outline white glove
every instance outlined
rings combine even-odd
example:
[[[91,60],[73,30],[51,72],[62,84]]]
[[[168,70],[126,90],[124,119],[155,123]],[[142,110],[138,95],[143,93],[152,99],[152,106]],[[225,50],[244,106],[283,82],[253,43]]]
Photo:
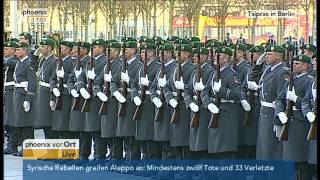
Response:
[[[256,62],[256,65],[261,65],[264,61],[265,63],[267,53],[265,51],[265,54],[264,52]]]
[[[286,95],[286,99],[296,102],[296,101],[298,97],[295,92],[294,88],[293,86],[292,91],[290,91],[288,90]]]
[[[171,108],[176,108],[177,104],[178,104],[176,100],[175,99],[171,99],[169,102],[169,104],[173,107]]]
[[[284,124],[288,121],[288,119],[285,113],[283,112],[281,112],[279,113],[278,114],[279,119],[283,125]]]
[[[242,100],[241,103],[244,110],[248,112],[251,110],[251,106],[250,105],[247,101],[248,100]]]
[[[53,92],[54,96],[59,97],[60,96],[60,92],[58,88],[53,88]]]
[[[81,96],[82,95],[84,99],[89,99],[90,98],[90,94],[89,93],[85,88],[81,88],[80,91]]]
[[[108,98],[104,93],[100,92],[98,92],[97,95],[102,102],[106,102],[108,99]]]
[[[182,77],[181,77],[179,81],[175,81],[175,84],[174,82],[176,89],[178,89],[183,90],[184,88],[184,83]]]
[[[28,101],[24,101],[23,103],[24,111],[27,112],[30,110],[30,102]]]
[[[94,68],[91,69],[93,70],[88,70],[87,73],[87,77],[92,80],[94,80],[94,79],[96,75],[94,71]]]
[[[113,94],[120,103],[124,103],[126,100],[126,99],[119,91],[115,91]]]
[[[253,90],[257,90],[259,86],[257,84],[255,81],[247,81],[248,87],[248,89]]]
[[[196,104],[192,102],[189,106],[191,110],[191,111],[196,112],[200,111],[199,110],[199,106]]]
[[[52,111],[54,110],[55,105],[55,101],[51,101],[50,100],[49,105]]]
[[[76,78],[78,78],[82,71],[82,67],[81,66],[80,70],[75,70],[75,74]]]
[[[135,96],[133,100],[136,105],[136,106],[140,106],[141,105],[141,101],[140,97],[136,96],[136,98]]]
[[[121,80],[125,82],[129,83],[129,81],[130,79],[128,74],[126,70],[125,74],[124,72],[121,72]]]
[[[195,85],[195,90],[198,91],[202,91],[204,88],[204,86],[202,82],[202,78],[200,78],[200,82],[196,82]]]
[[[141,79],[141,85],[145,86],[149,86],[150,80],[149,82],[148,77],[146,73],[146,77],[141,77],[140,81]]]
[[[34,53],[35,56],[39,56],[41,53],[42,52],[41,47],[40,47],[36,49]]]
[[[307,118],[310,123],[313,123],[314,122],[316,117],[314,113],[315,112],[308,112],[306,115]]]
[[[276,137],[279,138],[280,138],[281,130],[282,130],[282,126],[276,125],[274,125],[273,130],[275,133],[276,131]]]
[[[61,70],[57,70],[56,73],[58,78],[64,78],[64,71],[62,66]]]
[[[213,90],[216,92],[220,92],[219,91],[221,87],[221,78],[218,82],[214,82]]]
[[[163,78],[159,78],[158,81],[160,87],[165,87],[166,83],[166,76],[165,74]]]
[[[78,92],[74,89],[72,89],[70,93],[71,93],[72,96],[76,98],[80,96],[79,95]]]
[[[155,99],[154,97],[152,101],[156,107],[159,108],[163,105],[159,98],[155,97]]]
[[[110,70],[108,74],[104,74],[104,81],[109,82],[111,82],[112,77],[111,72]]]
[[[219,110],[217,106],[215,104],[211,103],[208,105],[208,109],[211,113],[216,114],[220,111]]]

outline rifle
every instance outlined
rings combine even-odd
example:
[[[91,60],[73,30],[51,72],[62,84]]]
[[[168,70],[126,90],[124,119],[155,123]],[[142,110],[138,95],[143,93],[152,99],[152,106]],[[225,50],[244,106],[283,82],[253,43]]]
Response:
[[[79,111],[80,109],[80,97],[75,97],[74,99],[73,97],[73,102],[72,104],[71,111]],[[80,57],[80,40],[78,43],[78,49],[77,47],[78,53],[76,64],[76,69],[78,72],[81,68],[82,67]]]
[[[243,123],[244,126],[249,127],[249,126],[251,123],[251,116],[252,112],[251,109],[248,113],[246,110],[245,115],[245,117]],[[248,102],[252,108],[254,104],[254,90],[248,90],[249,95],[248,96]],[[251,52],[251,72],[250,79],[248,80],[253,81],[253,69],[255,65],[254,66],[253,57],[253,52]]]
[[[210,56],[212,67],[214,67],[214,59],[213,52],[213,48],[211,45],[210,52]]]
[[[285,122],[287,123],[283,124],[280,134],[279,140],[287,141],[288,139],[289,125],[288,123],[290,122]],[[289,100],[288,101],[286,108],[286,114],[288,118],[288,121],[293,118],[293,102]],[[289,90],[292,91],[293,87],[293,61],[291,58],[290,64],[289,81]],[[287,51],[287,55],[289,55],[289,51]]]
[[[140,120],[141,118],[141,114],[143,102],[144,102],[146,98],[146,94],[147,86],[145,86],[141,85],[141,101],[142,103],[138,106],[137,106],[133,116],[133,120]],[[147,73],[147,44],[144,46],[146,47],[145,50],[145,58],[144,62],[143,77],[146,77]]]
[[[88,91],[90,95],[90,98],[89,99],[85,99],[85,100],[81,109],[81,112],[89,112],[90,110],[91,99],[93,95],[93,87],[92,89],[93,84],[93,80],[92,80],[88,78],[87,77],[88,85]],[[93,49],[91,51],[91,57],[89,62],[91,70],[94,68],[94,64]]]
[[[220,113],[220,112],[216,114],[212,114],[208,127],[209,128],[217,128],[218,126],[219,119]],[[217,56],[216,73],[215,78],[215,82],[219,82],[220,78],[221,80],[220,71],[220,55],[218,51]],[[220,105],[220,100],[221,102],[220,96],[219,98],[218,93],[215,93],[215,105],[218,106]]]
[[[196,81],[199,83],[201,79],[201,72],[200,55],[200,51],[201,49],[199,45],[198,49],[199,48],[197,59],[197,71],[196,73],[197,77]],[[197,112],[193,112],[193,117],[192,115],[190,127],[194,127],[198,128],[199,126],[199,111]],[[200,97],[201,92],[200,91],[196,91],[196,95],[197,99],[196,100],[196,104],[200,107],[201,104]]]
[[[180,104],[182,97],[182,91],[180,89],[176,89],[177,93],[177,100],[178,104],[177,105],[174,109],[171,120],[169,121],[173,124],[174,123],[178,123],[179,119]],[[182,76],[181,63],[181,45],[179,42],[178,53],[178,57],[177,62],[178,60],[178,66],[176,74],[175,80],[178,81],[180,80]]]
[[[159,107],[161,108],[156,108],[155,115],[154,121],[155,119],[155,121],[159,121],[163,116],[163,106]],[[160,74],[160,78],[164,78],[164,52],[162,49],[161,54],[161,65]],[[163,87],[160,87],[160,101],[163,102],[164,102],[164,100]]]
[[[59,78],[58,81],[58,85],[59,85],[58,89],[59,89],[61,95],[58,97],[56,97],[55,107],[54,109],[55,111],[60,110],[62,110],[62,94],[64,89],[63,84],[64,79],[63,78]],[[61,57],[61,47],[59,44],[58,55],[59,59],[58,64],[58,70],[61,70],[63,66],[63,61]]]
[[[124,41],[123,46],[122,53],[123,61],[122,72],[126,72],[128,67],[127,66],[127,61],[125,55],[125,50],[126,46]],[[122,103],[121,102],[119,106],[118,107],[118,116],[123,116],[125,115],[126,107],[126,102]],[[122,91],[124,97],[126,98],[128,92],[127,91],[128,84],[124,81],[122,81],[122,89],[123,93]]]
[[[111,46],[107,45],[107,58],[106,56],[107,60],[107,67],[106,72],[109,73],[111,69],[110,54],[110,47]],[[101,106],[100,107],[98,115],[99,114],[107,114],[107,102],[102,102]],[[104,84],[104,92],[106,96],[109,96],[110,94],[110,82],[105,81]]]

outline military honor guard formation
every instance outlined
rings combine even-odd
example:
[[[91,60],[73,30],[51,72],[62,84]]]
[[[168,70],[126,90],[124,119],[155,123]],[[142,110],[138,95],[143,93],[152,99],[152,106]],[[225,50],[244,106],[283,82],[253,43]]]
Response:
[[[317,106],[316,93],[316,47],[312,44],[303,44],[299,46],[291,42],[279,45],[272,39],[262,44],[248,44],[242,36],[234,44],[228,37],[222,42],[209,38],[202,43],[198,37],[184,38],[173,36],[166,39],[142,36],[138,38],[123,36],[121,41],[98,39],[91,42],[69,42],[64,40],[57,34],[52,34],[42,38],[38,46],[31,46],[32,35],[23,32],[18,38],[8,38],[4,45],[5,88],[4,93],[4,123],[8,143],[4,153],[22,157],[22,149],[18,148],[25,139],[34,139],[34,129],[42,129],[46,139],[80,139],[80,159],[87,160],[91,153],[92,141],[94,148],[94,160],[174,159],[178,160],[191,159],[246,159],[269,160],[291,160],[295,162],[297,179],[308,179],[316,176],[317,142],[316,132],[317,128],[316,113]]]

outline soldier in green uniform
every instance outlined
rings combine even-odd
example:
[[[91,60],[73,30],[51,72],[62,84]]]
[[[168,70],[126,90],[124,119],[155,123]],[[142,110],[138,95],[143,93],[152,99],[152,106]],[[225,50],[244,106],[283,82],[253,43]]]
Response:
[[[36,99],[36,104],[37,110],[34,125],[35,128],[42,128],[46,139],[52,139],[57,138],[52,130],[51,132],[53,112],[49,105],[50,103],[50,97],[52,94],[50,90],[50,86],[49,82],[52,75],[56,70],[56,65],[57,57],[53,54],[54,44],[55,44],[54,40],[48,38],[40,42],[40,46],[34,53],[32,57],[34,62],[38,62],[38,70],[37,77],[39,81],[38,92]],[[43,58],[39,58],[41,53]]]
[[[85,132],[85,113],[79,109],[77,110],[71,110],[70,115],[69,131],[78,133],[76,135],[75,133],[75,138],[79,139],[80,143],[80,159],[82,159],[87,160],[90,154],[91,150],[92,139],[91,134],[90,132]],[[80,43],[76,45],[79,46],[79,57],[77,57],[81,62],[81,66],[79,70],[76,69],[76,62],[74,65],[72,73],[71,73],[67,82],[68,90],[74,99],[76,98],[80,98],[79,101],[80,108],[82,107],[81,106],[84,102],[84,98],[78,94],[80,93],[78,78],[79,76],[87,65],[89,61],[90,57],[88,54],[90,50],[91,45],[87,42],[80,42]],[[78,53],[75,54],[78,56]]]
[[[105,139],[101,137],[101,115],[98,114],[101,103],[101,101],[98,96],[93,97],[90,93],[90,89],[88,89],[89,80],[94,81],[97,75],[101,73],[103,69],[106,64],[105,49],[106,42],[102,39],[97,39],[92,42],[92,56],[87,65],[81,73],[78,78],[78,86],[81,96],[86,100],[91,101],[90,105],[89,112],[85,112],[85,120],[84,131],[91,133],[95,144],[96,150],[94,159],[105,159],[107,151],[106,146],[107,148],[107,143]]]
[[[275,106],[274,102],[276,98],[280,92],[283,88],[285,83],[285,77],[288,72],[288,68],[286,66],[282,61],[285,50],[281,46],[277,45],[269,45],[266,50],[267,53],[266,60],[267,67],[264,71],[260,79],[258,84],[255,82],[248,82],[249,89],[259,90],[261,104],[259,120],[258,132],[257,143],[256,158],[264,160],[278,160],[282,159],[282,142],[278,141],[278,137],[281,129],[281,123],[279,123],[276,117],[275,110]]]
[[[293,82],[293,89],[290,91],[288,88],[288,81],[284,86],[275,101],[275,114],[277,114],[282,124],[289,123],[289,128],[288,141],[283,141],[283,147],[282,156],[283,160],[291,160],[295,162],[296,167],[297,179],[309,179],[308,172],[307,159],[308,161],[308,143],[306,140],[309,128],[309,123],[302,113],[301,108],[301,102],[306,93],[308,89],[309,84],[311,84],[314,78],[308,74],[308,70],[311,63],[311,58],[305,55],[299,55],[294,58],[293,71],[294,75]],[[289,118],[286,113],[287,100],[293,101],[294,103],[292,108],[293,112],[293,116],[292,119],[287,119]]]
[[[101,137],[106,139],[109,145],[110,153],[110,159],[116,160],[123,159],[123,147],[122,138],[116,137],[117,124],[118,116],[117,118],[118,106],[118,102],[115,97],[110,94],[105,94],[102,92],[106,91],[105,86],[104,87],[105,82],[111,82],[111,80],[116,74],[120,69],[122,64],[122,60],[120,59],[119,55],[121,48],[121,44],[115,40],[109,40],[110,53],[110,57],[107,57],[106,61],[110,61],[110,70],[108,73],[108,64],[107,62],[104,68],[97,77],[94,81],[94,94],[100,98],[101,102],[106,101],[107,105],[107,110],[106,114],[102,114],[101,119]],[[110,90],[111,85],[108,89]]]
[[[317,82],[315,77],[312,82],[309,85],[306,93],[301,103],[302,112],[303,114],[311,124],[313,123],[317,123],[316,117],[317,105],[316,107],[317,101]],[[312,176],[312,179],[317,179],[317,139],[312,139],[310,140],[309,141],[308,159],[308,163],[310,167],[310,172]]]
[[[161,73],[161,68],[158,69],[156,77],[153,82],[150,88],[152,102],[153,102],[156,108],[162,108],[162,116],[158,119],[154,121],[154,137],[153,135],[154,141],[161,143],[162,159],[168,159],[168,155],[172,154],[172,149],[170,146],[170,127],[171,109],[169,105],[165,103],[165,99],[160,99],[160,92],[165,86],[168,80],[170,75],[175,68],[175,59],[173,58],[174,48],[171,43],[164,43],[160,48],[160,52],[163,51],[163,59],[161,58],[164,66],[163,71],[163,77],[160,76],[162,72]],[[164,94],[163,90],[161,93]]]
[[[199,127],[190,127],[190,141],[189,139],[190,146],[190,150],[193,151],[193,155],[192,159],[207,159],[208,139],[208,130],[209,118],[211,114],[204,106],[200,100],[200,104],[196,104],[199,108],[198,112],[191,111],[191,119],[195,113],[199,113]],[[202,91],[210,76],[213,72],[213,68],[206,62],[209,54],[209,50],[205,47],[197,48],[193,51],[194,56],[198,58],[200,52],[200,81],[197,81],[198,77],[198,68],[191,77],[189,81],[185,96],[185,100],[186,106],[190,106],[191,103],[196,103],[197,99],[197,91]],[[197,61],[196,64],[198,66]]]
[[[70,53],[73,47],[73,43],[66,41],[62,41],[60,44],[61,52],[60,57],[62,61],[62,69],[58,69],[60,60],[55,61],[56,65],[55,64],[55,69],[52,73],[50,80],[50,88],[53,94],[49,103],[52,110],[54,110],[52,117],[52,126],[51,130],[56,132],[57,136],[56,138],[67,139],[73,138],[71,133],[69,131],[70,114],[71,104],[71,97],[67,89],[67,83],[69,76],[73,70],[73,61],[70,55]],[[55,98],[59,98],[61,95],[62,101],[62,106],[61,110],[59,109],[55,110]],[[63,92],[59,92],[59,79],[63,77]]]
[[[247,143],[245,134],[248,133],[250,134],[252,132],[246,132],[243,123],[245,117],[245,113],[251,110],[251,108],[247,101],[236,101],[235,103],[237,112],[238,122],[238,147],[237,158],[241,159],[245,158],[245,155],[248,150],[247,149]],[[235,56],[233,61],[231,64],[231,69],[236,73],[238,77],[237,79],[238,79],[237,83],[238,83],[240,87],[244,80],[250,69],[250,67],[249,63],[246,58],[246,52],[247,48],[245,44],[238,44],[235,46],[234,53]]]
[[[216,158],[231,159],[235,158],[235,152],[237,151],[238,139],[238,127],[237,112],[235,106],[235,101],[239,101],[240,97],[240,87],[238,83],[237,84],[238,78],[233,70],[232,70],[230,64],[231,63],[230,58],[233,53],[231,49],[224,46],[220,46],[216,51],[216,53],[219,53],[220,71],[221,76],[218,82],[215,81],[216,77],[216,71],[212,74],[208,80],[206,85],[201,94],[202,101],[204,105],[212,114],[210,115],[220,113],[218,127],[216,128],[209,128],[208,133],[208,148],[209,158]],[[212,94],[217,94],[221,98],[220,105],[213,104],[215,99],[212,98]]]
[[[301,53],[306,55],[310,57],[311,59],[312,57],[312,60],[313,68],[311,68],[309,69],[310,73],[310,75],[314,76],[315,78],[316,76],[316,46],[315,46],[312,44],[305,44],[302,48],[301,46],[301,50],[304,52],[301,52]]]
[[[127,65],[127,69],[124,69],[123,64],[114,77],[112,78],[111,83],[111,92],[115,97],[119,103],[125,103],[125,112],[123,116],[118,116],[116,136],[124,138],[124,144],[125,158],[126,160],[135,159],[140,159],[141,155],[138,142],[134,139],[135,133],[135,123],[132,118],[136,106],[131,95],[131,91],[130,87],[132,86],[134,80],[138,74],[138,72],[141,66],[140,58],[139,60],[136,55],[137,47],[137,43],[134,41],[124,41],[125,49],[125,54],[121,55],[123,60],[125,58]],[[123,91],[121,82],[125,82],[128,84],[127,95],[125,98],[123,95]]]
[[[170,144],[173,148],[172,155],[167,158],[172,159],[187,159],[191,158],[191,151],[189,150],[190,120],[190,112],[189,108],[193,108],[195,112],[199,107],[193,103],[189,107],[185,102],[185,97],[184,92],[187,87],[188,82],[192,74],[195,69],[195,67],[192,63],[191,59],[193,55],[192,54],[192,47],[188,44],[181,44],[178,50],[181,51],[181,57],[177,57],[181,64],[181,75],[182,75],[178,81],[177,69],[180,67],[176,66],[176,67],[172,74],[170,74],[168,82],[164,88],[164,92],[166,101],[171,107],[172,111],[176,108],[179,102],[179,107],[177,123],[170,123]],[[182,98],[178,98],[177,90],[182,91]]]
[[[34,98],[36,94],[36,74],[35,69],[31,66],[30,61],[28,57],[29,49],[29,45],[26,43],[17,43],[15,55],[19,60],[16,65],[13,77],[14,77],[15,86],[14,88],[13,103],[14,113],[15,115],[12,124],[14,128],[12,132],[12,144],[13,142],[12,148],[16,149],[18,145],[22,145],[23,141],[26,139],[33,139],[33,124],[34,114],[36,110],[34,106]],[[23,151],[22,149],[16,153],[13,153],[13,155],[22,156]]]
[[[131,92],[134,102],[138,109],[138,106],[142,106],[141,113],[141,119],[136,119],[136,128],[135,139],[139,142],[142,155],[142,159],[161,159],[161,152],[160,145],[157,141],[153,141],[154,129],[153,123],[155,114],[155,110],[152,102],[150,96],[150,88],[151,84],[155,78],[157,70],[160,68],[160,64],[157,61],[155,55],[155,47],[154,43],[145,43],[141,48],[141,56],[143,63],[146,63],[146,70],[144,65],[139,68],[138,74],[133,81],[134,81],[131,87]],[[145,99],[142,99],[142,93],[146,94],[145,95]],[[147,56],[145,56],[145,51],[147,51]],[[144,76],[144,71],[147,73]]]
[[[9,42],[4,43],[4,50],[3,54],[4,58],[4,63],[3,63],[5,68],[4,73],[5,71],[4,80],[4,97],[3,102],[4,100],[3,113],[3,124],[8,136],[7,141],[6,149],[4,150],[4,154],[11,154],[17,152],[17,150],[12,147],[11,137],[12,135],[11,131],[12,128],[11,123],[13,122],[14,116],[13,101],[14,81],[13,76],[16,64],[19,60],[14,56],[15,54],[15,49],[17,45],[17,43],[12,41],[7,41]]]
[[[249,50],[250,54],[249,53],[250,61],[254,64],[251,64],[251,68],[242,83],[241,88],[241,97],[240,102],[247,101],[250,107],[250,111],[246,112],[248,117],[248,124],[243,127],[245,134],[243,134],[245,140],[246,146],[246,151],[244,155],[244,159],[256,159],[256,148],[258,129],[258,124],[260,108],[260,101],[257,89],[250,89],[252,86],[248,86],[248,82],[253,83],[254,81],[257,85],[262,74],[264,63],[260,64],[256,64],[258,59],[261,57],[264,52],[264,46],[258,45],[253,47]],[[250,95],[252,99],[253,97],[253,102],[249,102]],[[251,52],[253,56],[251,61]],[[243,122],[238,121],[242,124]]]

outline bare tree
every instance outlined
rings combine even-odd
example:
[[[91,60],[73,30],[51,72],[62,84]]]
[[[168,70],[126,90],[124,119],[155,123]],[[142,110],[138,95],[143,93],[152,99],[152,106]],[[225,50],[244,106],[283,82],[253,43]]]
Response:
[[[189,28],[189,33],[188,35],[189,37],[194,36],[198,36],[198,22],[201,9],[204,2],[204,0],[197,0],[199,1],[191,0],[180,0],[178,1],[180,8],[180,13],[185,17],[188,19],[190,25],[193,27]]]
[[[266,9],[279,10],[288,10],[297,6],[298,6],[299,1],[297,0],[268,0],[265,5]],[[278,17],[277,22],[278,22],[277,29],[277,43],[282,44],[284,35],[284,18],[280,17]]]
[[[305,37],[308,38],[308,33],[309,17],[308,19],[309,15],[310,9],[312,6],[314,2],[314,0],[300,0],[299,3],[300,7],[305,11],[306,21],[306,32]]]
[[[224,36],[225,36],[225,23],[226,17],[230,15],[232,11],[232,8],[236,6],[237,2],[237,0],[206,0],[206,7],[209,12],[209,16],[213,17],[215,18],[213,18],[216,23],[218,27],[218,39],[222,41]]]
[[[265,0],[248,0],[244,1],[246,2],[246,8],[242,8],[244,9],[249,10],[259,10],[263,7],[264,3]],[[252,43],[254,44],[255,42],[255,32],[257,20],[257,18],[256,17],[251,20],[252,19],[248,18],[249,23],[248,23],[251,28],[251,34],[250,38]]]

